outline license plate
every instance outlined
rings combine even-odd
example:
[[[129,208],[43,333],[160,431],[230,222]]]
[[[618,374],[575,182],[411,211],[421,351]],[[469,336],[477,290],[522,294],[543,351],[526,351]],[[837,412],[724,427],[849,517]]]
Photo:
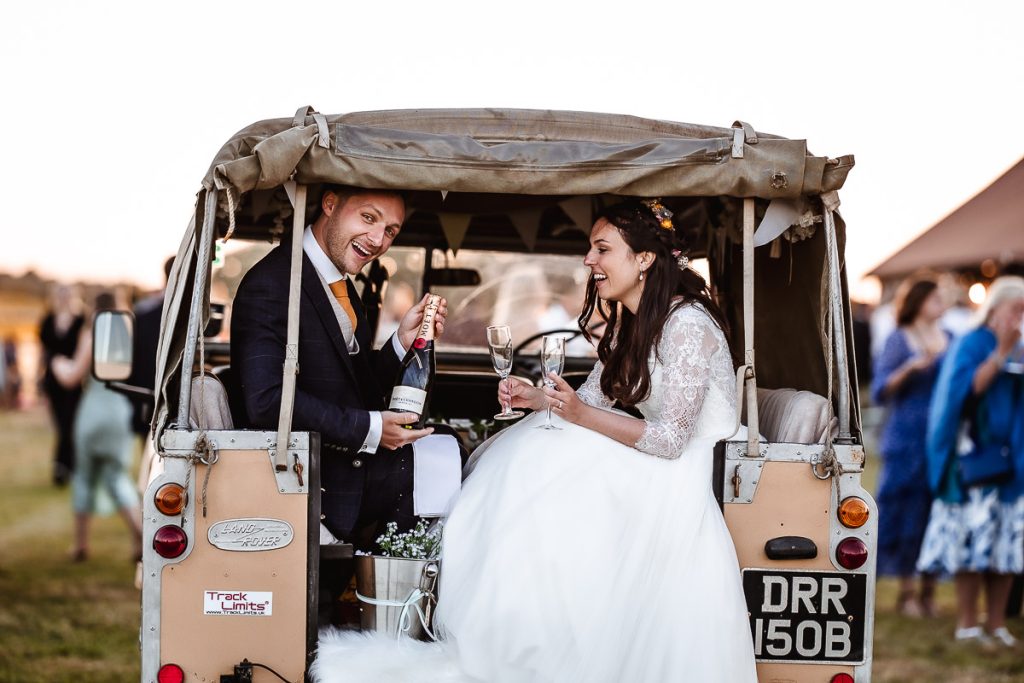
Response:
[[[855,664],[864,662],[867,575],[817,571],[792,571],[743,569],[743,584],[754,643],[755,659],[768,662],[831,663]]]

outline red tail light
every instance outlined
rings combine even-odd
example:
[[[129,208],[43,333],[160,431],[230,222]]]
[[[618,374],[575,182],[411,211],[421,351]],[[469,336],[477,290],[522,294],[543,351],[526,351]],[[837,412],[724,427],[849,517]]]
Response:
[[[836,559],[839,565],[847,569],[856,569],[860,567],[867,561],[868,555],[868,550],[864,542],[857,538],[847,538],[840,542],[836,549]]]
[[[165,558],[175,558],[181,555],[185,550],[187,546],[187,537],[185,533],[179,526],[173,525],[166,525],[157,530],[153,539],[153,547],[159,555]]]
[[[175,664],[165,664],[159,669],[157,679],[159,683],[183,683],[184,679],[184,673],[181,667]]]
[[[847,673],[839,673],[830,678],[830,683],[854,683],[854,677]]]

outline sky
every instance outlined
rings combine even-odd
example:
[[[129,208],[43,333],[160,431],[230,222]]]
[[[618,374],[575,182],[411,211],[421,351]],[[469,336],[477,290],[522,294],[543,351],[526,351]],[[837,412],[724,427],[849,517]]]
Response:
[[[232,133],[258,120],[290,116],[304,104],[326,113],[395,108],[496,107],[598,111],[726,127],[739,118],[758,130],[805,140],[815,155],[855,154],[856,163],[840,196],[848,231],[847,264],[854,293],[872,291],[860,276],[977,193],[1024,156],[1024,40],[1024,4],[999,2],[704,2],[464,2],[234,2],[25,2],[5,2],[0,10],[0,129],[4,134],[0,182],[1,271],[19,274],[29,269],[60,280],[131,281],[147,287],[160,286],[162,260],[176,251],[192,211],[195,194],[214,154]]]

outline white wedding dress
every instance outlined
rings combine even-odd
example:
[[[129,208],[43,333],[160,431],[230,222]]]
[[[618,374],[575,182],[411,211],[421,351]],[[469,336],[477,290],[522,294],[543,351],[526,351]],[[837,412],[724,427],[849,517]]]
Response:
[[[475,465],[445,525],[436,627],[444,639],[437,645],[322,632],[319,656],[312,672],[316,681],[404,681],[511,683],[756,683],[752,643],[734,546],[711,489],[713,446],[732,433],[736,418],[732,366],[724,336],[701,306],[679,307],[668,320],[655,356],[651,357],[652,383],[649,399],[637,406],[648,423],[635,449],[553,416],[560,430],[537,429],[545,419],[544,410],[499,433],[473,454]],[[601,393],[599,363],[577,394],[587,403],[611,411],[611,402]]]
[[[543,411],[530,416],[486,443],[445,526],[437,624],[458,658],[462,673],[486,683],[712,682],[739,683],[756,681],[752,642],[734,547],[711,488],[713,446],[732,433],[736,418],[732,366],[725,337],[702,307],[691,305],[678,308],[668,319],[656,356],[651,357],[652,383],[649,398],[637,406],[648,424],[634,449],[600,434],[553,417],[561,431],[538,429],[545,419]],[[601,393],[599,362],[577,395],[588,404],[611,411],[611,402]]]

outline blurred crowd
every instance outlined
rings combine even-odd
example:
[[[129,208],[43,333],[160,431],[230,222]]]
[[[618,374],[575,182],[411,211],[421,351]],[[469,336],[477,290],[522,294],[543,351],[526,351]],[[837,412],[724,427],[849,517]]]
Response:
[[[141,517],[138,486],[132,472],[140,446],[148,432],[150,402],[131,399],[92,377],[92,330],[97,314],[107,310],[134,311],[134,354],[136,358],[128,384],[152,390],[155,372],[155,354],[163,296],[162,291],[132,301],[131,288],[96,289],[86,298],[77,286],[56,283],[52,288],[48,308],[38,326],[38,362],[29,364],[31,377],[38,377],[38,390],[51,415],[55,435],[52,462],[52,483],[59,487],[70,485],[75,537],[70,554],[73,561],[85,561],[90,555],[89,528],[93,516],[117,513],[124,519],[131,538],[133,559],[141,559]],[[6,356],[0,383],[4,407],[15,408],[28,405],[32,393],[23,391],[24,363],[20,372],[14,343]],[[165,277],[174,260],[165,262]],[[36,373],[31,374],[31,365],[37,365]]]
[[[993,647],[1014,645],[1016,638],[1006,629],[1005,614],[1020,612],[1024,549],[1024,280],[1017,275],[1004,275],[991,282],[973,304],[956,277],[924,275],[907,278],[881,306],[854,305],[854,332],[859,383],[864,387],[866,428],[875,432],[881,468],[876,497],[880,512],[878,575],[898,577],[897,610],[906,615],[927,617],[935,614],[934,594],[937,579],[954,578],[959,616],[955,638]],[[3,339],[0,361],[0,408],[17,408],[27,382],[37,383],[51,413],[56,434],[52,478],[56,486],[72,485],[76,535],[72,556],[79,561],[89,557],[88,528],[92,515],[117,511],[127,521],[137,555],[140,539],[137,485],[129,472],[141,437],[146,434],[149,420],[146,409],[90,378],[91,324],[96,310],[133,308],[127,290],[103,292],[86,303],[73,287],[54,286],[50,306],[39,327],[39,377],[27,375],[14,338]],[[571,272],[558,281],[560,262],[552,262],[548,271],[506,272],[496,281],[511,292],[541,291],[546,294],[535,302],[503,295],[498,288],[487,297],[452,299],[464,319],[474,319],[464,344],[476,344],[482,319],[536,320],[541,329],[575,329],[581,280]],[[136,355],[136,372],[129,384],[152,388],[156,340],[163,294],[159,292],[136,302],[136,344],[148,349]],[[413,286],[398,281],[390,288],[381,313],[381,334],[386,336],[397,325],[398,313],[417,297]],[[544,280],[545,287],[522,285],[524,277]],[[449,336],[458,344],[458,318]],[[522,328],[518,338],[528,338],[531,330]]]
[[[908,616],[930,616],[935,613],[934,590],[937,578],[952,577],[956,588],[958,619],[955,639],[988,647],[1013,647],[1017,638],[1006,628],[1005,615],[1020,612],[1021,575],[1024,571],[1024,348],[1020,342],[1024,325],[1024,278],[1007,274],[988,284],[982,301],[973,310],[951,278],[914,276],[901,283],[891,301],[860,318],[855,330],[862,354],[858,367],[871,367],[858,378],[870,387],[870,401],[884,411],[877,440],[882,463],[876,496],[880,514],[878,572],[900,579],[897,609]],[[984,610],[977,608],[984,594]]]

